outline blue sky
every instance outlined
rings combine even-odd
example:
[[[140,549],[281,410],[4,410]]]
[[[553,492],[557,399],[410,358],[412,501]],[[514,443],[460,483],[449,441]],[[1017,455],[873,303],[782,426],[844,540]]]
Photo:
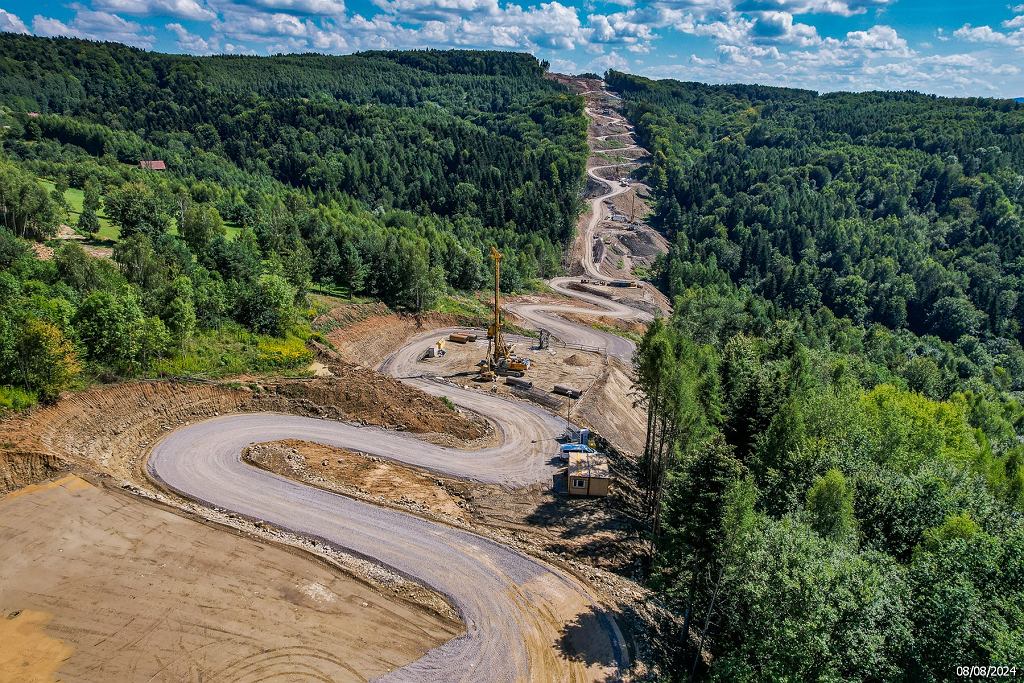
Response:
[[[598,71],[611,67],[651,76],[715,82],[763,83],[826,90],[908,89],[947,95],[1024,96],[1024,0],[663,0],[553,0],[546,2],[519,0],[0,0],[0,30],[112,40],[161,51],[198,54],[307,52],[342,53],[381,48],[461,47],[528,51],[551,62],[553,71]]]

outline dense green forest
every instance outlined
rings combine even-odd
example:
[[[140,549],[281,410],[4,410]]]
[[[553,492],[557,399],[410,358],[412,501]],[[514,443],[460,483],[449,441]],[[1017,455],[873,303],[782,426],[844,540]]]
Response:
[[[301,343],[309,334],[305,293],[311,287],[339,294],[373,296],[400,310],[423,311],[448,292],[477,290],[489,277],[485,255],[492,244],[508,252],[502,270],[503,288],[514,291],[557,271],[580,208],[586,145],[582,100],[544,76],[547,65],[525,54],[467,51],[370,52],[351,56],[187,57],[146,52],[117,44],[0,34],[0,245],[3,295],[0,299],[0,385],[8,386],[3,403],[14,406],[51,398],[81,377],[225,372],[296,365],[309,358]],[[24,240],[47,241],[62,222],[114,250],[112,262],[93,258],[70,240],[58,241],[54,260],[38,261]],[[141,160],[163,160],[167,170],[141,169]]]
[[[653,160],[643,173],[657,200],[652,221],[672,242],[651,276],[675,304],[672,317],[652,323],[636,355],[636,380],[648,412],[648,436],[639,472],[651,544],[650,584],[685,621],[683,632],[663,643],[674,679],[932,681],[954,679],[957,664],[1024,664],[1024,406],[1024,106],[1010,101],[936,98],[912,93],[819,94],[789,89],[658,82],[611,71],[608,76]],[[582,101],[543,76],[547,65],[525,54],[467,51],[370,52],[351,56],[193,57],[154,54],[115,44],[0,34],[0,409],[25,407],[92,380],[157,375],[226,375],[307,367],[315,291],[377,298],[398,309],[421,312],[452,291],[477,289],[488,280],[485,254],[492,243],[505,251],[502,287],[510,291],[557,272],[578,213],[587,151]],[[64,223],[112,258],[93,257],[75,240],[53,240]],[[139,169],[141,159],[165,161],[166,171]]]
[[[689,634],[668,648],[679,679],[694,673],[718,681],[808,680],[931,681],[955,679],[957,664],[1024,665],[1024,359],[1021,346],[1024,278],[1024,107],[1009,101],[938,98],[910,93],[827,94],[753,86],[716,86],[645,79],[614,72],[608,74],[653,161],[644,172],[656,198],[655,224],[671,239],[671,251],[654,269],[653,279],[675,301],[673,316],[650,327],[636,355],[637,376],[649,413],[648,441],[641,467],[653,549],[650,581],[685,618]]]

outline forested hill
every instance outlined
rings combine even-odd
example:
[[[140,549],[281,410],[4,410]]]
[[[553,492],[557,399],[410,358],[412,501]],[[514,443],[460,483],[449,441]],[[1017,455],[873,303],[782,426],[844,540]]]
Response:
[[[657,284],[675,298],[673,317],[653,324],[637,351],[637,372],[653,425],[642,464],[655,550],[651,580],[701,634],[702,652],[682,638],[672,657],[716,681],[808,680],[937,681],[953,679],[959,662],[1020,666],[1024,659],[1024,331],[1024,106],[1009,100],[939,98],[911,93],[826,94],[756,86],[658,82],[614,72],[607,75],[653,158],[647,176],[657,200],[653,221],[671,240],[670,254],[653,269]],[[710,652],[711,669],[698,666]]]
[[[724,278],[786,309],[813,313],[822,306],[859,325],[876,323],[954,342],[966,336],[986,342],[992,352],[1012,348],[1022,339],[1021,314],[1024,310],[1024,107],[1009,100],[949,99],[906,93],[827,94],[749,86],[707,86],[669,82],[656,83],[616,74],[611,81],[625,93],[645,142],[656,152],[651,178],[661,198],[657,221],[675,240],[675,263],[663,272],[663,286],[676,295],[701,278]]]
[[[304,344],[317,311],[306,291],[376,298],[399,310],[419,311],[453,301],[458,292],[477,290],[489,280],[487,251],[495,245],[506,253],[501,274],[506,292],[560,272],[562,254],[579,212],[587,148],[582,99],[544,76],[547,65],[526,54],[471,51],[373,52],[349,56],[187,57],[151,53],[111,43],[0,34],[0,409],[29,405],[98,378],[185,374],[204,376],[302,367],[310,355]],[[54,239],[62,223],[76,230],[96,259],[71,239]]]
[[[11,111],[42,114],[27,124],[23,138],[73,146],[60,151],[51,143],[32,149],[9,140],[5,147],[15,158],[51,160],[81,152],[130,164],[149,158],[164,159],[175,174],[232,186],[268,188],[270,179],[310,191],[319,203],[353,197],[371,208],[394,208],[479,219],[485,229],[528,236],[524,240],[501,239],[531,244],[528,267],[509,272],[528,277],[549,273],[558,263],[557,243],[567,239],[575,218],[585,152],[585,121],[578,101],[542,75],[546,65],[525,54],[467,51],[374,52],[342,57],[307,55],[268,57],[192,57],[155,54],[115,44],[3,34],[0,38],[0,98]],[[221,206],[223,217],[244,223],[246,206]]]

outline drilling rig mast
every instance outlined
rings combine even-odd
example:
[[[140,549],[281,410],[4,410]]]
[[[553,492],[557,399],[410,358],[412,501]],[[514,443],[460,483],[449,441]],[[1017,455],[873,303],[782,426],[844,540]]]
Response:
[[[506,343],[503,335],[500,302],[500,270],[502,255],[496,248],[492,247],[490,257],[494,262],[494,295],[492,320],[488,327],[488,349],[487,358],[481,362],[482,369],[477,379],[489,381],[494,379],[497,374],[506,375],[521,376],[530,366],[530,360],[513,355],[514,347]]]
[[[489,343],[488,356],[488,362],[492,370],[496,370],[509,355],[511,350],[506,346],[502,333],[502,326],[500,304],[500,268],[503,255],[492,245],[490,257],[494,262],[494,285],[493,318],[488,330]]]

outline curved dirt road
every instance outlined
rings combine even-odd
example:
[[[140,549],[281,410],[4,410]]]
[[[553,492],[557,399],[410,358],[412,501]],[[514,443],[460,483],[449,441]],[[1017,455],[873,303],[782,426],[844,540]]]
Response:
[[[383,563],[449,597],[466,624],[467,633],[429,652],[425,657],[384,677],[390,681],[585,681],[612,679],[627,660],[618,628],[582,582],[539,561],[471,533],[313,488],[248,465],[239,460],[243,448],[254,442],[296,438],[355,449],[432,468],[437,471],[501,483],[524,483],[552,470],[545,457],[554,441],[528,448],[527,436],[552,438],[561,431],[561,422],[541,411],[523,407],[513,416],[530,420],[510,432],[498,447],[478,452],[462,452],[434,446],[402,434],[336,422],[278,414],[229,415],[181,428],[166,436],[153,450],[147,462],[150,474],[179,493],[211,505],[274,524]],[[509,402],[501,401],[502,410],[509,413]]]
[[[563,341],[602,349],[609,355],[629,364],[635,351],[635,344],[630,340],[615,334],[574,323],[559,316],[558,313],[602,315],[629,321],[650,322],[654,317],[651,313],[608,298],[569,288],[578,278],[562,277],[549,280],[548,284],[558,293],[592,305],[588,308],[562,304],[512,304],[507,307],[535,327],[547,329],[555,337]],[[593,246],[594,233],[598,225],[606,216],[605,201],[630,190],[597,174],[604,169],[638,165],[637,161],[592,166],[587,169],[588,177],[607,187],[607,192],[590,199],[590,217],[579,238],[581,242],[581,263],[587,278],[607,283],[614,279],[602,274],[593,259]],[[618,125],[628,126],[622,117],[600,114],[585,106],[586,113],[593,118],[601,118]],[[628,131],[596,136],[597,141],[612,137],[632,136],[632,132]],[[614,150],[643,149],[635,144],[630,144]],[[605,95],[615,97],[610,92],[600,91]],[[583,95],[598,91],[585,91]]]
[[[435,446],[404,434],[330,421],[267,413],[224,416],[174,430],[155,446],[146,462],[149,475],[187,497],[272,524],[383,563],[447,596],[462,616],[468,633],[428,653],[425,657],[384,677],[394,681],[571,681],[614,680],[629,663],[619,628],[587,586],[566,572],[471,533],[310,487],[241,462],[241,453],[250,443],[295,438],[350,448],[466,479],[516,486],[549,480],[555,469],[550,460],[564,423],[537,406],[411,377],[403,380],[434,394],[442,395],[491,419],[502,436],[498,447],[468,452]],[[635,347],[629,340],[556,317],[557,312],[594,313],[593,308],[519,304],[515,312],[565,341],[604,348],[609,354],[628,361]],[[603,309],[602,314],[645,320],[649,314],[607,299],[567,289],[568,277],[550,282],[557,290]],[[587,246],[603,210],[602,201],[626,190],[596,176],[597,166],[587,172],[610,190],[592,201],[592,216],[586,232]],[[586,271],[603,281],[589,254],[583,258]],[[398,374],[404,362],[399,359],[383,368]],[[396,355],[420,351],[415,339]]]

